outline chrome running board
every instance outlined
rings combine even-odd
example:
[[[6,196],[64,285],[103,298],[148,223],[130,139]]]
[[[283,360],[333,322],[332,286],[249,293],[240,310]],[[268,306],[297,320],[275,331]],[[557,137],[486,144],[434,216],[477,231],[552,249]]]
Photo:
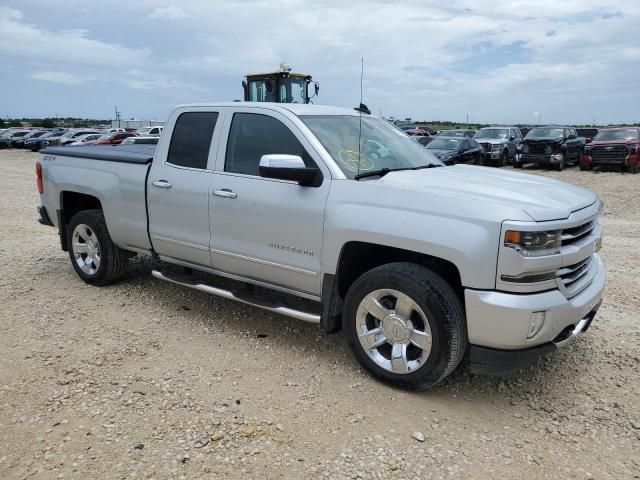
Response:
[[[164,273],[157,270],[152,270],[152,275],[156,278],[172,283],[180,285],[221,297],[225,299],[232,300],[259,308],[275,313],[307,322],[316,324],[320,324],[320,315],[297,310],[283,305],[272,305],[266,304],[257,300],[253,301],[250,297],[242,298],[236,295],[232,291],[202,283],[196,279],[192,281],[188,277],[184,277],[165,272]]]

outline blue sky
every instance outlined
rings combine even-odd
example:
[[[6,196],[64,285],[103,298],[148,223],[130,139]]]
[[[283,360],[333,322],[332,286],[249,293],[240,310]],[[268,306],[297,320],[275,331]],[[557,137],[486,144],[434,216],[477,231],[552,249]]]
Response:
[[[283,60],[299,71],[312,74],[321,84],[319,103],[354,107],[359,101],[359,58],[365,57],[364,100],[375,113],[426,120],[441,119],[463,121],[468,113],[471,121],[494,123],[536,122],[541,115],[543,123],[640,122],[640,3],[636,0],[572,0],[506,1],[464,0],[445,2],[415,0],[408,2],[308,0],[205,0],[110,2],[27,0],[0,0],[0,116],[74,116],[111,118],[116,104],[126,117],[164,119],[175,105],[188,102],[225,101],[241,98],[241,78],[246,72],[276,69]]]

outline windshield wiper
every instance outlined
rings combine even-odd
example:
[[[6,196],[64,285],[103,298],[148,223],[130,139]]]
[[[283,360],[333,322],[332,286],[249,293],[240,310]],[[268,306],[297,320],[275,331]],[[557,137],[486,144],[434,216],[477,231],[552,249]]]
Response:
[[[378,176],[382,177],[391,172],[400,171],[412,170],[416,170],[443,166],[436,164],[427,164],[422,166],[414,167],[390,168],[383,168],[378,170],[374,170],[362,173],[355,176],[354,177],[355,180],[374,176]]]
[[[359,174],[353,177],[356,181],[360,179],[374,176],[378,176],[382,177],[387,174],[391,172],[397,171],[408,170],[413,169],[409,167],[402,168],[384,168],[370,171]]]

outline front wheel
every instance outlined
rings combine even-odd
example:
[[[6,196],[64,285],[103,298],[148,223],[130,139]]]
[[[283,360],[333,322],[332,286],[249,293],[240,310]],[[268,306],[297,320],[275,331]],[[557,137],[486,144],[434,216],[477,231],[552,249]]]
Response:
[[[111,239],[102,211],[97,209],[77,212],[72,218],[67,229],[67,243],[69,255],[73,266],[80,278],[87,283],[95,285],[104,285],[114,282],[123,276],[126,271],[129,253],[116,246]]]
[[[506,166],[508,162],[508,152],[506,148],[504,148],[501,154],[498,165],[500,167]]]
[[[408,389],[418,389],[430,387],[441,381],[455,369],[462,359],[467,347],[467,338],[464,313],[460,300],[450,285],[441,277],[424,267],[409,263],[393,263],[378,267],[364,274],[355,281],[346,295],[343,313],[343,323],[349,344],[358,361],[374,376],[387,384]]]

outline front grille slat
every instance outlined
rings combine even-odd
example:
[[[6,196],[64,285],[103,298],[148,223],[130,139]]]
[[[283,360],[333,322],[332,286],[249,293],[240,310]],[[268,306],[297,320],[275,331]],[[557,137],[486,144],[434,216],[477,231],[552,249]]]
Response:
[[[562,246],[569,245],[588,235],[592,232],[595,227],[595,220],[591,220],[579,225],[574,227],[563,229],[561,239],[562,237]]]
[[[573,265],[559,269],[557,273],[557,277],[560,282],[561,289],[566,296],[570,298],[576,295],[586,288],[590,284],[592,279],[589,274],[592,272],[593,257],[591,256]]]

